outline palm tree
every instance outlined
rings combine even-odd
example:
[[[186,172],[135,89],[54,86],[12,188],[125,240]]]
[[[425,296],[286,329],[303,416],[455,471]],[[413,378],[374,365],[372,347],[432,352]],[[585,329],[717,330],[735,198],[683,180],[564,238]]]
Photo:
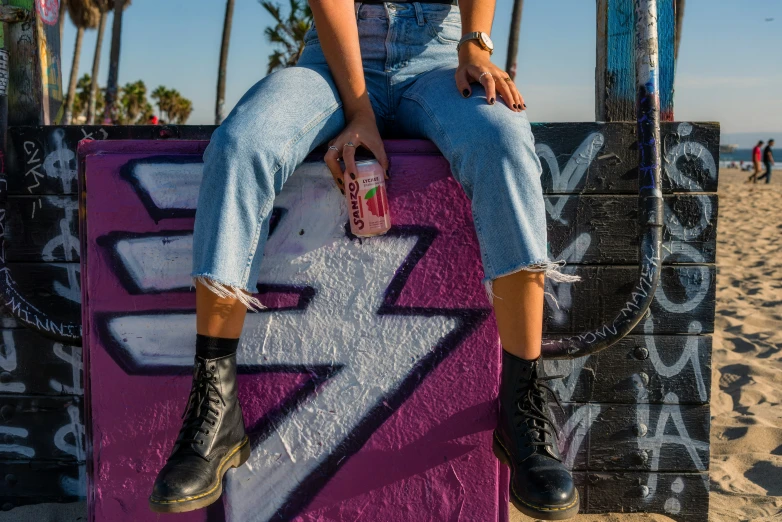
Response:
[[[523,8],[523,0],[514,0],[510,30],[506,66],[506,71],[511,79],[515,79],[517,68],[516,60]]]
[[[91,76],[92,81],[89,101],[86,108],[86,124],[90,125],[94,124],[96,109],[96,104],[99,90],[98,85],[98,78],[102,47],[106,24],[109,12],[114,9],[114,0],[93,0],[100,12],[100,18],[99,23]]]
[[[71,70],[63,120],[64,124],[70,124],[72,115],[72,107],[76,92],[82,41],[85,29],[90,28],[95,28],[99,20],[99,13],[92,0],[68,0],[68,10],[71,20],[77,28],[77,32],[73,60]]]
[[[156,103],[158,108],[158,114],[162,119],[163,111],[163,106],[168,98],[168,90],[164,86],[160,86],[152,92],[151,97]]]
[[[223,31],[218,75],[215,120],[215,125],[220,125],[224,117],[225,87],[226,89],[226,72],[232,22],[235,0],[227,0]]]
[[[126,84],[121,91],[121,95],[119,99],[122,110],[120,119],[118,118],[120,124],[137,124],[145,114],[149,105],[146,95],[147,93],[147,87],[141,79],[135,82]]]
[[[193,108],[192,101],[183,97],[176,89],[168,89],[164,86],[160,86],[154,90],[151,96],[158,106],[159,111],[161,116],[165,115],[165,120],[167,123],[184,124],[192,113]]]
[[[130,4],[130,0],[115,0],[114,7],[114,15],[110,56],[108,83],[106,89],[106,96],[103,123],[113,123],[116,119],[118,107],[117,105],[118,97],[118,79],[119,63],[122,29],[122,18],[124,9]]]
[[[267,27],[264,32],[269,42],[283,48],[274,51],[270,58],[266,73],[270,73],[278,69],[295,65],[304,49],[304,36],[312,23],[312,13],[306,1],[300,4],[298,0],[290,0],[290,11],[286,19],[281,15],[281,6],[269,0],[260,0],[261,5],[270,13],[276,22],[275,27]]]
[[[676,0],[675,7],[675,63],[678,59],[679,49],[683,25],[683,21],[685,9],[685,4],[686,0]]]

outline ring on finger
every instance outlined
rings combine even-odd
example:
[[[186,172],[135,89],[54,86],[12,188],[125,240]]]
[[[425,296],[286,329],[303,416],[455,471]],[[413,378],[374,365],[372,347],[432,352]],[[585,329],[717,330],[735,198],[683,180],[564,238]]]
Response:
[[[503,79],[507,82],[511,82],[512,84],[513,80],[509,77],[507,77]]]
[[[482,79],[484,75],[491,75],[491,73],[487,71],[483,71],[485,72],[482,72],[478,79],[479,83],[482,82]]]
[[[350,141],[348,142],[343,146],[348,147],[355,147],[355,145],[351,142],[353,141]]]
[[[334,150],[338,152],[339,152],[339,150],[336,146],[332,145],[327,148],[330,150]]]

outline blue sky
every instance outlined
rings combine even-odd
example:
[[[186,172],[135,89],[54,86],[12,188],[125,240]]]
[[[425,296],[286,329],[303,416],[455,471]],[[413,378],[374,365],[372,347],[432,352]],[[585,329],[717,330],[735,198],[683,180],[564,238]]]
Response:
[[[782,0],[688,0],[676,81],[675,110],[676,120],[719,121],[732,142],[751,142],[755,137],[733,135],[740,133],[782,134]],[[177,89],[194,102],[195,109],[189,124],[213,123],[216,76],[225,4],[224,0],[135,0],[125,13],[119,83],[143,79],[150,89],[162,84]],[[594,121],[595,0],[525,0],[519,55],[518,83],[529,106],[529,117],[534,121]],[[227,108],[231,108],[247,89],[264,76],[271,48],[262,33],[272,20],[255,0],[237,0],[228,67]],[[512,0],[498,0],[492,36],[498,48],[493,57],[496,64],[503,66]],[[63,43],[63,70],[65,83],[71,68],[75,29],[68,21]],[[88,31],[84,39],[79,75],[90,71],[95,43],[95,31]],[[109,19],[101,66],[101,85],[106,82],[111,23]]]

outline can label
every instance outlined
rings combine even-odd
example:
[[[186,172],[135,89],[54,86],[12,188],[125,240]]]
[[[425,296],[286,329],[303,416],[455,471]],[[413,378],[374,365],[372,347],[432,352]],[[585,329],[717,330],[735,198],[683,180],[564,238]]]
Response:
[[[346,195],[350,220],[351,233],[359,237],[369,237],[385,234],[391,227],[391,223],[383,169],[376,160],[369,160],[356,162],[357,170],[354,176],[345,175],[344,183],[347,188]]]

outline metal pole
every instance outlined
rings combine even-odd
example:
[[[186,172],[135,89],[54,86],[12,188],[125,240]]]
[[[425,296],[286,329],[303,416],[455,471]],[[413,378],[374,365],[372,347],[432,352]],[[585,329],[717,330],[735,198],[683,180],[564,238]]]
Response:
[[[651,305],[659,280],[660,272],[663,213],[661,185],[659,70],[657,15],[657,0],[635,0],[635,60],[637,93],[636,103],[639,156],[639,177],[640,275],[639,280],[627,301],[615,319],[596,330],[572,337],[543,341],[543,355],[552,358],[572,358],[593,354],[616,343],[629,333],[643,318]]]

